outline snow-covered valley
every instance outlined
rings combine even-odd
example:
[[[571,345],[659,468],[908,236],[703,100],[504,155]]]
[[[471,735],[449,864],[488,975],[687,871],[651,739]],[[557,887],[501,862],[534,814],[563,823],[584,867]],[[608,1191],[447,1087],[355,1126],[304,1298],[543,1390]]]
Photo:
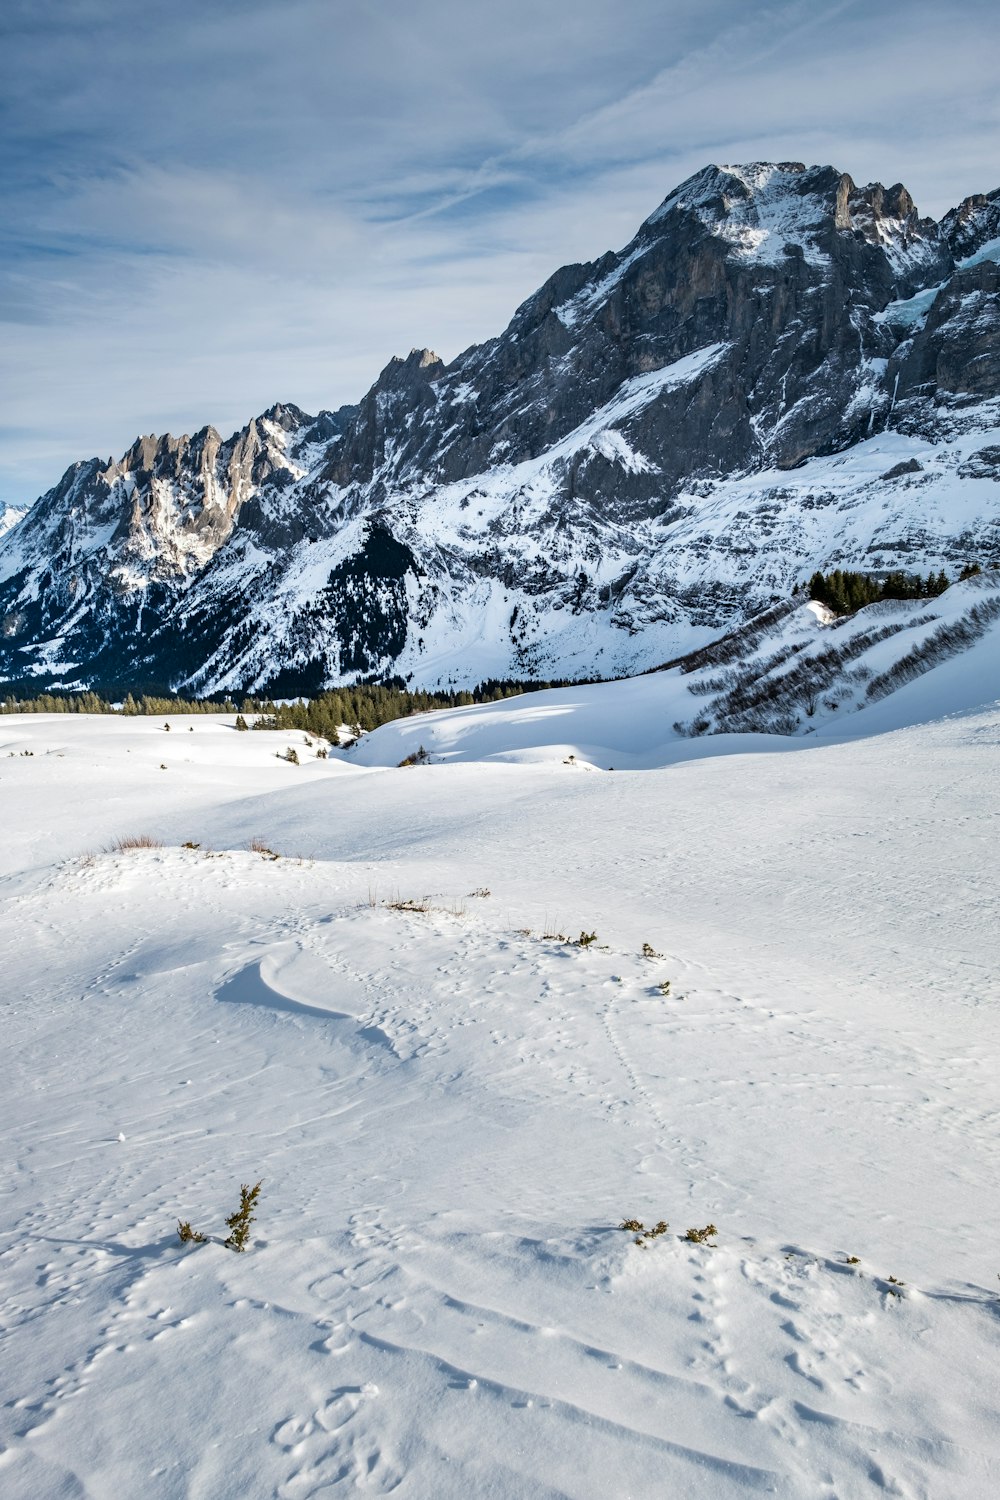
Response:
[[[211,1500],[391,1492],[410,1497],[837,1497],[988,1498],[1000,1489],[998,1120],[997,859],[1000,700],[995,631],[861,712],[819,711],[810,734],[681,736],[670,729],[689,693],[676,671],[387,724],[351,751],[311,760],[300,734],[235,734],[231,718],[104,719],[62,714],[0,717],[5,1089],[0,1109],[9,1160],[0,1220],[1,1490],[11,1500],[61,1496]],[[249,1254],[219,1244],[242,1184],[264,1180]],[[617,1225],[631,1217],[670,1228],[641,1247]],[[189,1220],[213,1241],[182,1247],[176,1221]],[[930,606],[960,612],[969,601],[952,589]],[[396,769],[421,744],[433,763]],[[683,1238],[714,1224],[714,1245]],[[294,741],[301,766],[277,758]]]

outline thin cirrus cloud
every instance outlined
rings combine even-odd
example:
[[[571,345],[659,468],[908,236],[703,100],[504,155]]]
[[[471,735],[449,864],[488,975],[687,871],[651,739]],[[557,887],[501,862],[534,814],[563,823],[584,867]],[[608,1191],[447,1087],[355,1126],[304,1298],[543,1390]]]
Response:
[[[969,192],[996,187],[998,105],[994,85],[998,29],[991,5],[965,0],[950,8],[899,0],[796,0],[753,8],[727,0],[548,0],[510,0],[501,8],[438,0],[223,0],[208,6],[188,0],[8,0],[0,26],[0,175],[7,211],[0,235],[3,413],[0,435],[0,501],[23,503],[53,483],[73,458],[121,451],[138,431],[191,431],[209,421],[228,432],[279,398],[313,410],[358,399],[391,354],[429,343],[446,358],[502,328],[516,305],[562,262],[591,258],[623,242],[672,187],[708,161],[791,158],[832,162],[860,179],[905,180],[923,210],[938,214]]]

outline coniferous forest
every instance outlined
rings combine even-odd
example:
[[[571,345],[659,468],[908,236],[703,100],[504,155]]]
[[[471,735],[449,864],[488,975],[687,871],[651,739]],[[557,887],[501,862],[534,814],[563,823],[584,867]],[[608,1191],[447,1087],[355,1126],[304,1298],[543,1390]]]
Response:
[[[816,571],[810,579],[808,587],[810,598],[821,602],[840,615],[850,614],[870,604],[884,600],[908,600],[937,597],[950,586],[951,581],[943,570],[925,576],[897,571],[882,576],[838,569],[826,574]],[[962,569],[960,581],[981,571],[977,563]]]
[[[0,713],[69,713],[162,716],[205,713],[238,713],[244,722],[238,727],[281,730],[297,729],[336,742],[344,725],[352,733],[370,731],[392,720],[431,710],[486,703],[540,689],[574,685],[567,681],[537,682],[489,679],[470,691],[428,692],[407,690],[400,682],[360,684],[321,693],[314,698],[278,703],[269,698],[241,697],[238,702],[227,696],[193,700],[172,696],[127,694],[122,702],[109,701],[94,691],[45,693],[29,697],[6,696],[0,703]]]

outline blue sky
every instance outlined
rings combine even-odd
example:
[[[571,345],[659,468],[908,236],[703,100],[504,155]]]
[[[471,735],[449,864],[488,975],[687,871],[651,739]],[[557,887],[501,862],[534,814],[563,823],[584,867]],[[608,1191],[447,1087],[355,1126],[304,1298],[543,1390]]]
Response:
[[[0,233],[0,502],[30,502],[77,457],[119,455],[138,432],[192,431],[209,421],[226,434],[280,398],[314,411],[358,399],[392,354],[428,344],[446,358],[502,328],[516,305],[558,266],[620,246],[671,188],[707,162],[789,158],[832,163],[861,181],[906,182],[922,211],[938,215],[967,194],[1000,184],[999,24],[994,4],[843,0],[748,5],[745,0],[506,0],[196,0],[5,0],[0,17],[0,165],[5,207]]]

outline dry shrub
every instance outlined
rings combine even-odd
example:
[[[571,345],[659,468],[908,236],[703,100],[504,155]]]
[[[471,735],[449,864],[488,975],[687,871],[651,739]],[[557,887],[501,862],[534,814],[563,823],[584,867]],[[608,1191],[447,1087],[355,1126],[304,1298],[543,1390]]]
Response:
[[[247,847],[249,851],[260,855],[265,858],[276,861],[281,858],[280,854],[275,851],[261,838],[255,837],[249,841]]]
[[[698,1244],[712,1244],[713,1239],[718,1233],[716,1226],[711,1223],[701,1228],[689,1228],[683,1239],[691,1243]]]

